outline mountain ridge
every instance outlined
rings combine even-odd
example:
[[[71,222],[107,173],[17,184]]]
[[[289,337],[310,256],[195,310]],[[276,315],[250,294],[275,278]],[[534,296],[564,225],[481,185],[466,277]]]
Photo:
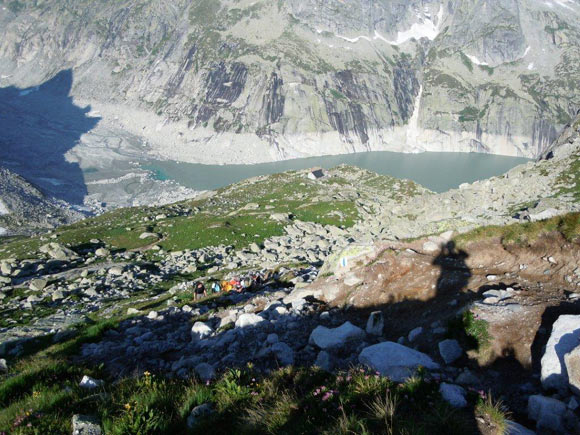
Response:
[[[4,8],[0,13],[0,22],[4,24],[0,49],[0,83],[34,86],[65,67],[74,68],[73,96],[100,111],[104,119],[146,139],[155,154],[176,160],[206,163],[227,163],[223,156],[232,156],[238,163],[253,163],[305,156],[379,150],[411,152],[426,151],[470,151],[537,157],[547,148],[580,107],[580,98],[573,85],[578,78],[580,5],[575,1],[550,3],[527,0],[501,0],[438,2],[371,2],[364,0],[348,6],[338,0],[319,2],[180,1],[168,6],[157,1],[128,1],[91,9],[86,2],[64,2],[54,0]]]

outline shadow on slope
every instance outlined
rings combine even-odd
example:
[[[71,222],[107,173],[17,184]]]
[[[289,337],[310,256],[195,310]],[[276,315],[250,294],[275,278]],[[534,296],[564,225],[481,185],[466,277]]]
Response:
[[[78,142],[82,135],[93,129],[101,119],[86,116],[91,111],[90,107],[83,108],[75,105],[70,94],[73,81],[73,71],[69,69],[60,72],[51,79],[36,87],[21,89],[14,87],[0,88],[0,130],[2,134],[0,138],[0,164],[39,186],[44,193],[56,199],[63,200],[75,205],[82,205],[88,190],[79,163],[68,161],[66,155]]]

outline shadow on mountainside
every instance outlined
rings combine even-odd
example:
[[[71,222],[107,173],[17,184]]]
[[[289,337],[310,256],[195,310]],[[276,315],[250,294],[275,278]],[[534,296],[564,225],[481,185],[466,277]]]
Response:
[[[93,129],[98,123],[100,118],[87,117],[90,107],[83,108],[75,105],[70,94],[73,82],[73,73],[71,68],[60,72],[52,78],[39,86],[22,89],[11,87],[0,88],[0,164],[20,175],[37,186],[47,195],[77,205],[82,205],[87,192],[83,173],[78,163],[67,160],[66,155],[78,142],[82,135]]]

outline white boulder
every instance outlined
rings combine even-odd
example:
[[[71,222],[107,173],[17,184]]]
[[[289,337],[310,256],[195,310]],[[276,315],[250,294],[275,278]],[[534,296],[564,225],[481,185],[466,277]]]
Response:
[[[202,322],[197,321],[193,326],[191,330],[191,336],[193,341],[201,340],[211,336],[214,331],[210,326]]]
[[[415,373],[418,367],[422,367],[433,370],[441,367],[431,359],[428,355],[394,342],[383,342],[378,344],[367,347],[359,354],[359,362],[375,370],[397,382],[403,382]]]
[[[551,334],[544,353],[541,360],[541,380],[543,387],[547,389],[552,388],[565,392],[568,388],[569,382],[568,373],[565,364],[565,355],[574,350],[580,342],[580,315],[561,315],[553,325]]]
[[[265,321],[264,317],[251,313],[244,313],[239,316],[235,323],[235,328],[243,328],[253,326]]]
[[[315,345],[321,349],[339,348],[353,341],[362,340],[366,335],[364,331],[356,326],[347,321],[339,327],[335,328],[329,328],[322,326],[317,326],[312,332],[309,339],[309,343]]]
[[[79,384],[80,388],[90,389],[94,389],[99,387],[103,385],[105,381],[95,379],[90,377],[86,375],[85,374]]]

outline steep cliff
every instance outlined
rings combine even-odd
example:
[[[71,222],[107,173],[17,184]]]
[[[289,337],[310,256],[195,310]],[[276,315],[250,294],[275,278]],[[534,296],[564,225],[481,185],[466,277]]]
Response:
[[[156,153],[175,159],[205,162],[254,162],[310,155],[385,149],[399,151],[472,151],[535,157],[547,148],[580,107],[580,94],[576,85],[580,76],[580,4],[579,0],[393,0],[344,2],[340,0],[203,0],[163,2],[159,0],[121,0],[116,2],[71,0],[0,1],[0,86],[30,87],[45,82],[61,70],[72,68],[74,77],[73,96],[101,111],[104,123],[111,122],[145,138]]]

